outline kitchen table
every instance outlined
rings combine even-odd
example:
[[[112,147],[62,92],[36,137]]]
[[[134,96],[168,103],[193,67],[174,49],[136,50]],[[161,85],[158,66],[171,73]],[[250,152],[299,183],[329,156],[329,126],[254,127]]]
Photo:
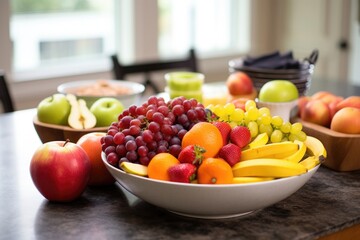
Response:
[[[32,119],[36,112],[35,108],[0,115],[0,208],[0,239],[155,239],[308,239],[334,239],[340,235],[340,239],[359,239],[360,233],[360,172],[337,172],[322,166],[309,182],[287,199],[243,217],[218,220],[208,220],[187,218],[176,215],[147,203],[130,194],[117,183],[106,187],[88,187],[80,198],[70,203],[55,203],[47,201],[36,189],[30,177],[29,164],[33,153],[41,143],[32,124]]]

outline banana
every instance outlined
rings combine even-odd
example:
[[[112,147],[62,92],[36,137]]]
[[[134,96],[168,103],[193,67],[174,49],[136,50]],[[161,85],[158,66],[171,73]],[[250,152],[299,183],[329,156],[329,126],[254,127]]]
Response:
[[[267,134],[267,133],[263,132],[265,133],[262,133],[256,136],[255,139],[248,144],[248,148],[252,148],[262,146],[266,144],[268,142],[269,138]]]
[[[307,172],[307,168],[301,164],[279,159],[274,159],[265,158],[261,159],[256,159],[238,162],[232,168],[234,177],[273,177],[275,178],[288,177],[302,174]]]
[[[124,170],[125,172],[136,175],[142,176],[146,176],[148,175],[147,166],[142,165],[140,164],[128,162],[123,162],[120,164],[120,168]]]
[[[287,142],[272,143],[261,146],[256,147],[244,150],[241,154],[241,161],[249,160],[251,159],[266,158],[274,156],[274,155],[286,152],[290,155],[294,153],[298,150],[299,145],[295,143],[290,141],[285,141]]]
[[[295,140],[294,143],[298,144],[299,148],[295,153],[289,156],[284,158],[284,160],[285,160],[298,163],[299,162],[302,160],[306,152],[307,148],[304,142],[297,140]]]
[[[320,160],[319,157],[314,156],[310,156],[299,162],[301,164],[307,168],[307,170],[309,170],[313,168],[319,164],[320,164]]]
[[[311,156],[316,156],[318,157],[323,156],[325,159],[327,156],[327,152],[324,146],[320,140],[316,138],[311,136],[307,136],[306,140],[304,142],[307,148],[307,149],[306,153]]]
[[[233,179],[233,183],[236,184],[252,183],[257,182],[269,181],[275,179],[272,177],[234,177]]]

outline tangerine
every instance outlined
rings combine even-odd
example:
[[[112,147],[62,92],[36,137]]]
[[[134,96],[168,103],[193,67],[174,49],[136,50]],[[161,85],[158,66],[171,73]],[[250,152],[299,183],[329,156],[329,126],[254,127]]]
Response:
[[[168,170],[171,166],[176,165],[180,163],[178,159],[169,153],[161,153],[157,154],[153,157],[148,165],[147,172],[148,170],[148,177],[154,179],[168,181],[170,181]]]
[[[184,136],[182,140],[182,148],[191,145],[196,145],[200,146],[206,150],[204,154],[203,153],[204,158],[214,157],[219,151],[223,145],[223,139],[221,134],[218,128],[211,123],[207,122],[199,122],[192,127]]]
[[[199,167],[198,169],[197,176],[197,180],[199,184],[229,184],[233,183],[233,172],[231,167],[224,159],[220,158],[206,158]]]

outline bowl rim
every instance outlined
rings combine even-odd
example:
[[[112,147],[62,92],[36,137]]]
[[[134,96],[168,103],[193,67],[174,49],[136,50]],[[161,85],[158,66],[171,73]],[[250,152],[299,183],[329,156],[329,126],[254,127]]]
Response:
[[[319,164],[305,173],[298,175],[294,176],[275,179],[267,181],[249,183],[233,184],[235,183],[229,184],[209,184],[187,183],[183,183],[167,181],[159,180],[128,173],[124,171],[109,164],[106,160],[105,153],[103,152],[102,151],[101,156],[102,160],[107,167],[109,167],[119,173],[125,175],[146,181],[149,181],[155,183],[168,185],[172,185],[176,187],[195,188],[200,188],[198,189],[207,188],[215,188],[213,189],[222,188],[233,188],[246,187],[260,185],[271,185],[275,181],[279,182],[300,177],[306,174],[310,174],[316,172],[318,168],[319,168],[321,164]]]
[[[86,129],[76,129],[72,128],[69,126],[59,125],[47,123],[41,122],[38,119],[37,115],[35,113],[35,116],[33,118],[33,124],[39,126],[47,128],[55,129],[70,132],[90,132],[88,131],[94,132],[99,131],[103,131],[108,129],[108,127],[98,127]]]
[[[145,91],[145,87],[143,84],[135,82],[123,80],[105,79],[94,79],[90,80],[83,80],[67,82],[60,84],[57,88],[58,93],[67,94],[66,90],[68,89],[72,89],[78,87],[85,86],[96,83],[100,81],[105,81],[109,83],[110,84],[119,85],[127,87],[132,90],[133,90],[133,92],[129,94],[113,95],[76,95],[79,97],[91,97],[95,98],[104,97],[124,97],[133,96],[144,92]]]
[[[256,73],[275,74],[293,74],[291,73],[297,74],[300,72],[312,72],[314,69],[314,64],[313,64],[306,62],[301,62],[300,65],[301,65],[299,69],[271,69],[246,66],[243,65],[244,59],[243,57],[239,57],[241,58],[237,58],[229,60],[228,65],[230,68],[241,71],[247,71]]]

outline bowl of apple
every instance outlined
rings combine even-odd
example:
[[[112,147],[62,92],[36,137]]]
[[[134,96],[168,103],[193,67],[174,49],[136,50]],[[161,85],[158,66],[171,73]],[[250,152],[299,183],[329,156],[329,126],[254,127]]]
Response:
[[[78,98],[72,94],[66,94],[56,93],[40,101],[37,107],[37,112],[33,119],[33,125],[42,143],[57,140],[70,140],[71,142],[75,142],[82,136],[91,132],[106,132],[111,123],[117,120],[118,116],[122,113],[124,106],[117,98],[107,97],[100,98],[94,102],[90,108],[87,105],[84,99]]]

